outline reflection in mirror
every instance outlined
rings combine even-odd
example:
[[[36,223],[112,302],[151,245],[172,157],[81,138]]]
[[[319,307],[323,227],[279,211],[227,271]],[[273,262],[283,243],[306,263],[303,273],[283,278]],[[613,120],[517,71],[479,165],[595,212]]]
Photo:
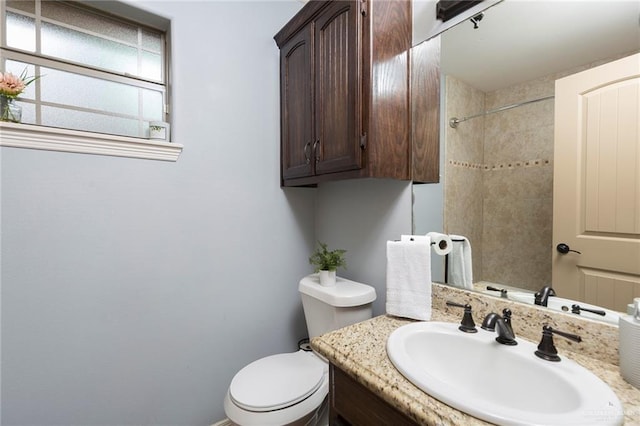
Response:
[[[506,0],[485,11],[481,22],[464,21],[441,35],[442,51],[441,63],[444,85],[441,115],[441,150],[444,154],[443,228],[446,233],[464,235],[471,241],[473,249],[473,271],[476,288],[485,290],[487,285],[508,289],[513,292],[534,292],[551,284],[553,196],[554,114],[554,85],[556,79],[629,55],[640,50],[640,3],[636,1],[518,1]],[[424,205],[421,194],[435,191],[416,184],[414,188],[415,206]],[[416,232],[429,226],[423,223],[420,212],[413,211]],[[448,124],[453,117],[460,120],[454,128]]]

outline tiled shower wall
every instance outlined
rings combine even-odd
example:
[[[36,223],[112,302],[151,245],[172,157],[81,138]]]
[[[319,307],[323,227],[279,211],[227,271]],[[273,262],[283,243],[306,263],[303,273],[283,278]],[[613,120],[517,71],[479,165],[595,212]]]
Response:
[[[550,99],[518,107],[486,116],[485,123],[483,189],[483,229],[482,250],[484,254],[482,266],[482,276],[485,281],[508,284],[534,291],[551,284],[552,230],[554,115],[554,100]],[[554,79],[545,78],[486,94],[486,106],[488,110],[528,100],[543,98],[554,94]]]
[[[459,124],[456,129],[446,127],[445,228],[449,233],[465,235],[471,240],[475,281],[489,281],[535,290],[551,282],[552,180],[553,138],[553,99],[469,120]],[[486,94],[450,76],[447,79],[447,118],[468,116],[506,105],[553,94],[553,80],[540,80]]]

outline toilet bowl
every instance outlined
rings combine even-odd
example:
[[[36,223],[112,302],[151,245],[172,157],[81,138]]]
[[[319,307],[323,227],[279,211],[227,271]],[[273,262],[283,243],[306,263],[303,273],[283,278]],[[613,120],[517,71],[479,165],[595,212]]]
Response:
[[[327,361],[313,351],[300,350],[296,352],[279,354],[265,357],[251,363],[240,370],[232,380],[224,400],[224,408],[227,416],[233,423],[244,426],[282,426],[286,425],[317,426],[328,424],[328,391],[329,385]],[[299,285],[306,320],[310,338],[371,318],[372,314],[372,302],[376,299],[375,288],[338,277],[335,287],[320,287],[318,274],[313,274],[302,279]]]
[[[290,425],[321,425],[321,416],[326,413],[328,389],[328,364],[311,351],[300,350],[293,353],[278,354],[259,359],[246,366],[235,375],[227,392],[224,402],[224,408],[228,418],[235,423],[243,426]]]

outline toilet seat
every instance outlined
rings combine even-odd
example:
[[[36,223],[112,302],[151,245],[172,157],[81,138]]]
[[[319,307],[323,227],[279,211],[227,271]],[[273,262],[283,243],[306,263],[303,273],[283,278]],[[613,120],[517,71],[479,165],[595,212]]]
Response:
[[[229,388],[229,396],[233,403],[242,409],[254,412],[265,412],[283,409],[294,405],[306,399],[320,388],[325,380],[327,364],[311,352],[299,351],[298,352],[273,355],[255,361],[240,370],[234,377]]]

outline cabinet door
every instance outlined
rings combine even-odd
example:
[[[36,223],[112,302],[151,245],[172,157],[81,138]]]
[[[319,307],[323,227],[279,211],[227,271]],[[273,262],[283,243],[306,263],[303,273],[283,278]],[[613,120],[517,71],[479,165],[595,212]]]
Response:
[[[281,157],[282,179],[286,179],[309,176],[313,172],[312,153],[314,142],[313,136],[312,59],[311,41],[312,26],[308,25],[300,31],[281,48],[280,60],[281,78]]]
[[[355,1],[336,1],[327,6],[315,22],[315,104],[316,110],[315,135],[316,139],[314,149],[316,174],[320,174],[358,169],[362,164],[362,154],[360,146],[360,77],[359,60],[361,56],[359,50],[360,26],[359,3]]]
[[[377,425],[414,426],[418,425],[414,421],[390,405],[380,397],[352,378],[346,373],[331,363],[329,370],[330,384],[329,398],[330,406],[330,425]]]

